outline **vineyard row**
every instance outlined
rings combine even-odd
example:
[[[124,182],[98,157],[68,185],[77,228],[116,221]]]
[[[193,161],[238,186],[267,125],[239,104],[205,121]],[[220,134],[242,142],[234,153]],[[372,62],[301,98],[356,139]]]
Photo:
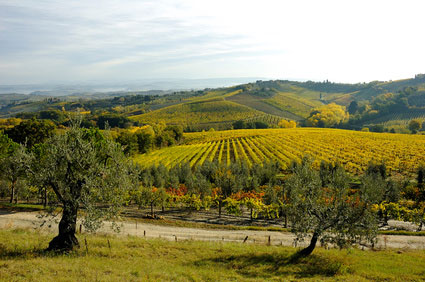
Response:
[[[346,134],[318,134],[314,131],[308,133],[294,130],[289,134],[273,134],[246,136],[239,136],[223,138],[198,143],[167,148],[136,157],[143,166],[157,165],[161,163],[168,167],[187,162],[192,166],[203,164],[206,160],[215,161],[229,165],[233,162],[239,162],[243,161],[250,165],[272,159],[276,159],[285,170],[292,160],[299,160],[306,155],[312,156],[318,165],[321,161],[332,162],[340,162],[346,170],[354,174],[363,173],[370,161],[379,162],[385,161],[390,172],[404,174],[414,173],[419,164],[425,161],[425,139],[390,139],[374,138],[374,135],[365,133],[354,138]]]

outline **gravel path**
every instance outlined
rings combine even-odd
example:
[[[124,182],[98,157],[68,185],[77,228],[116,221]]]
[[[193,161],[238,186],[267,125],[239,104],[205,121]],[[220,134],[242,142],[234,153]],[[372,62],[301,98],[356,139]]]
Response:
[[[294,246],[294,237],[291,233],[285,232],[262,231],[244,230],[215,230],[156,225],[154,224],[138,223],[134,220],[123,222],[121,227],[121,231],[117,236],[130,235],[149,238],[159,238],[168,240],[194,240],[236,242],[243,242],[248,235],[247,243],[268,244],[270,236],[270,244],[277,245]],[[0,211],[0,228],[4,229],[8,228],[33,228],[45,232],[57,233],[57,222],[50,220],[42,225],[44,219],[39,218],[39,212],[21,212],[11,213],[4,211]],[[375,247],[380,248],[415,249],[425,249],[425,236],[380,235],[378,243]],[[111,229],[111,223],[107,222],[97,233],[104,234],[115,233]],[[298,246],[304,246],[305,244],[298,244]]]

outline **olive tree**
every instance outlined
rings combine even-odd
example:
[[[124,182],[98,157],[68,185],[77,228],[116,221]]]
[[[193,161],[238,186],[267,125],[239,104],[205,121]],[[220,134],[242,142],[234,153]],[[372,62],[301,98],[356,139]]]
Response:
[[[83,224],[89,230],[96,230],[104,219],[113,220],[118,217],[120,209],[126,200],[127,191],[136,185],[137,174],[133,172],[133,166],[125,157],[121,147],[105,136],[98,130],[80,129],[80,121],[71,121],[70,129],[64,133],[56,135],[47,140],[44,150],[44,157],[34,163],[31,169],[33,183],[40,187],[49,186],[54,192],[58,202],[62,208],[62,217],[59,223],[59,233],[49,244],[49,250],[71,250],[79,244],[75,235],[78,210],[83,207],[84,211]]]
[[[288,212],[291,224],[291,231],[297,236],[296,240],[302,241],[307,237],[311,235],[310,244],[298,253],[302,256],[307,256],[312,253],[319,239],[322,244],[330,243],[342,247],[355,243],[366,241],[372,242],[376,239],[377,221],[369,203],[369,193],[361,191],[353,191],[349,189],[349,179],[343,168],[337,165],[332,167],[329,171],[326,178],[326,186],[322,185],[322,180],[320,177],[320,173],[312,168],[312,160],[304,157],[301,163],[294,163],[292,166],[292,174],[286,182],[287,194],[290,205]]]
[[[411,134],[416,134],[418,130],[420,130],[422,128],[422,124],[420,120],[411,120],[408,125],[409,130],[413,133]]]
[[[31,155],[27,153],[25,147],[12,141],[8,136],[0,132],[0,176],[5,179],[10,183],[10,203],[17,202],[16,193],[16,188],[18,180],[26,176],[27,169],[27,165],[30,161]]]
[[[160,205],[164,206],[166,202],[169,197],[164,188],[150,187],[152,188],[140,186],[138,190],[136,192],[134,196],[135,201],[138,205],[139,207],[146,206],[150,206],[151,214],[150,213],[151,218],[156,218],[155,214],[154,209],[155,206]]]
[[[12,154],[6,158],[2,160],[1,168],[0,168],[5,178],[9,181],[10,185],[10,203],[18,203],[17,188],[18,180],[23,179],[21,178],[26,178],[27,174],[27,165],[31,159],[31,154],[26,153],[26,148],[22,145],[18,145]]]

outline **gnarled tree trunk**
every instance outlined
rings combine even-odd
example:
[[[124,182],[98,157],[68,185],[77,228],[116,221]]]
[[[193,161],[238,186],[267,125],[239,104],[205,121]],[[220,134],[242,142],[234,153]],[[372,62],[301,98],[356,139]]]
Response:
[[[310,245],[307,247],[298,252],[298,255],[304,257],[305,257],[311,254],[315,248],[316,246],[317,241],[319,237],[319,234],[316,232],[314,232],[310,242]]]
[[[52,239],[52,240],[49,244],[48,250],[70,251],[75,247],[79,247],[79,243],[75,235],[76,229],[76,225],[78,208],[78,204],[68,202],[63,204],[63,213],[62,218],[59,224],[59,235]]]

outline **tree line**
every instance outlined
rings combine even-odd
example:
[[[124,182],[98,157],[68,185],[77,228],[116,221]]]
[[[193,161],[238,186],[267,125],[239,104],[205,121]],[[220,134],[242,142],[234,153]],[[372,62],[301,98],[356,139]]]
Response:
[[[165,147],[177,144],[183,140],[183,128],[179,126],[160,124],[154,124],[156,125],[140,127],[137,131],[133,131],[122,129],[122,130],[115,128],[113,136],[115,141],[121,144],[124,148],[125,155],[133,155],[137,153],[142,154],[154,149]],[[7,135],[12,141],[26,146],[30,148],[37,144],[43,143],[45,140],[54,135],[55,130],[63,130],[70,126],[71,121],[69,115],[63,124],[59,125],[50,120],[32,118],[27,120],[15,119],[9,121],[11,126],[4,125],[3,134]],[[103,126],[99,127],[93,126],[85,126],[86,118],[82,116],[80,126],[84,128],[94,129],[98,128],[103,130],[111,127],[108,119],[103,120]],[[113,127],[117,127],[117,123],[112,123]]]

